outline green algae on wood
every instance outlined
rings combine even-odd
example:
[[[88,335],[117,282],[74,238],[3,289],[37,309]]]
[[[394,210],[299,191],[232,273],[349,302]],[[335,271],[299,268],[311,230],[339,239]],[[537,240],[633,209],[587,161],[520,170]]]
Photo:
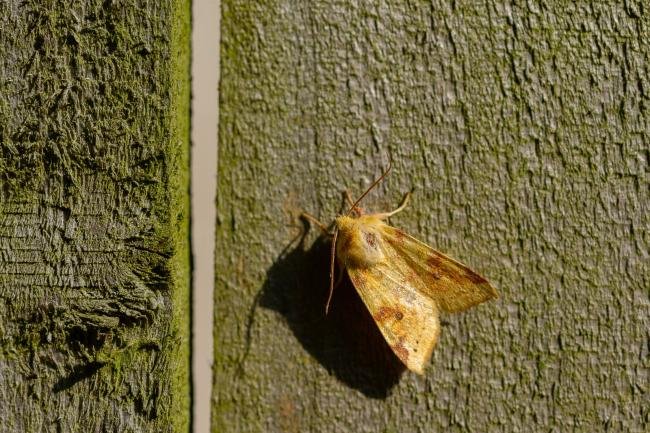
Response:
[[[82,1],[73,5],[28,0],[0,3],[0,63],[3,72],[0,77],[0,228],[0,397],[0,424],[6,432],[66,431],[185,432],[189,427],[189,253],[188,249],[189,53],[189,2],[175,1],[163,4],[144,2]]]

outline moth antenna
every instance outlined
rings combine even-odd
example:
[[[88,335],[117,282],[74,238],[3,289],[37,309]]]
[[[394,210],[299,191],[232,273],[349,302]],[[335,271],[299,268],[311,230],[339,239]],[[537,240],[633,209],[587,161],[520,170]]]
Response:
[[[336,228],[333,235],[331,250],[330,265],[330,284],[329,293],[325,308],[325,313],[327,316],[329,309],[330,303],[333,295],[334,287],[334,279],[335,261],[336,245],[338,234],[338,228]]]
[[[354,204],[354,200],[352,199],[348,190],[344,190],[344,194],[345,202],[346,200],[348,206],[352,206]],[[357,205],[353,208],[353,212],[359,216],[362,214],[361,207],[360,209]]]
[[[346,215],[350,215],[350,214],[356,207],[363,198],[378,184],[383,180],[390,171],[392,166],[392,159],[389,159],[389,164],[387,168],[383,174],[377,179],[376,179],[370,187],[361,195],[351,207],[346,214]]]

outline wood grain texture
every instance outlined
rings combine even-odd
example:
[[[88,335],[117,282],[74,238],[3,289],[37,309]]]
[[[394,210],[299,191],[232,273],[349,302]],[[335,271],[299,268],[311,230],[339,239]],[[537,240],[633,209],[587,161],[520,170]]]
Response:
[[[215,324],[213,432],[326,432],[647,431],[650,422],[648,389],[650,309],[648,144],[650,140],[648,112],[650,15],[643,2],[552,2],[544,7],[536,2],[411,1],[263,2],[223,0]],[[296,215],[304,209],[330,222],[341,207],[341,193],[348,187],[357,196],[381,171],[391,157],[394,173],[364,202],[367,209],[379,211],[395,208],[402,193],[415,186],[412,204],[390,222],[478,271],[494,284],[501,298],[459,315],[445,315],[440,341],[424,379],[403,371],[386,349],[349,283],[337,288],[329,317],[322,316],[328,282],[328,246],[315,227],[306,235]]]
[[[188,210],[189,94],[189,1],[168,2],[92,0],[78,2],[11,0],[0,2],[0,312],[0,430],[6,432],[183,432],[189,429],[189,289]]]

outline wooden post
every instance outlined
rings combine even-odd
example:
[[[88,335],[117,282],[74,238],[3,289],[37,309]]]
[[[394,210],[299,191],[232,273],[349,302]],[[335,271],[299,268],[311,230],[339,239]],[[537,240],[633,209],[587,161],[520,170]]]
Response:
[[[650,323],[648,256],[649,197],[648,192],[648,85],[648,12],[641,2],[598,4],[451,1],[303,2],[223,0],[222,18],[221,85],[215,321],[213,432],[270,432],[575,431],[645,431],[648,427],[648,330]],[[341,208],[343,191],[360,194],[391,160],[393,174],[362,203],[369,210],[391,210],[405,191],[415,188],[410,206],[390,222],[484,274],[498,289],[501,298],[461,314],[445,316],[441,338],[424,378],[402,370],[387,350],[349,282],[337,288],[329,317],[323,316],[328,280],[329,244],[297,219],[303,209],[329,223]]]
[[[0,424],[2,432],[187,432],[189,428],[189,260],[188,237],[189,66],[189,2],[182,0],[167,2],[130,2],[95,0],[73,2],[8,0],[0,4]]]

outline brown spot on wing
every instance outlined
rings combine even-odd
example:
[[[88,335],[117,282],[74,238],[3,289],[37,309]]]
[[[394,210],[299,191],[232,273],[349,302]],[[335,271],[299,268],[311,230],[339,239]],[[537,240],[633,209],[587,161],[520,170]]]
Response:
[[[433,279],[437,281],[438,280],[442,278],[442,274],[436,269],[432,269],[430,273],[430,275]]]
[[[465,275],[472,283],[478,284],[482,284],[487,283],[486,279],[480,275],[470,270],[466,270]]]
[[[430,267],[438,269],[442,268],[444,263],[443,259],[439,257],[436,255],[430,255],[427,260],[427,263]]]
[[[436,281],[441,279],[444,274],[440,271],[445,268],[444,259],[436,255],[430,255],[427,259],[427,263],[430,267],[429,271],[429,275]],[[451,273],[448,275],[450,279],[455,280],[453,273]]]
[[[400,337],[397,343],[391,346],[391,347],[397,356],[406,364],[408,360],[409,356],[409,352],[403,344],[404,336]]]
[[[461,283],[466,273],[454,267],[450,268],[448,260],[446,257],[432,253],[427,259],[427,263],[430,267],[429,271],[431,276],[436,280],[442,279],[443,273],[449,280]]]
[[[377,239],[375,234],[371,232],[364,232],[364,237],[368,245],[372,247],[372,248],[376,248],[377,244]]]
[[[363,279],[357,275],[349,274],[350,279],[354,286],[357,287],[362,283],[363,283]]]
[[[440,270],[447,269],[446,275],[451,280],[461,283],[464,278],[475,284],[482,284],[487,283],[486,279],[464,266],[459,264],[455,267],[449,269],[449,265],[445,263],[446,261],[444,257],[434,255],[430,255],[427,260],[427,264],[431,267],[430,272],[434,279],[440,279],[442,275]]]
[[[379,310],[373,317],[377,322],[382,322],[392,317],[398,321],[403,319],[404,315],[402,312],[395,308],[383,306]]]
[[[407,284],[412,285],[418,280],[418,276],[415,272],[411,271],[404,277],[404,280]]]

